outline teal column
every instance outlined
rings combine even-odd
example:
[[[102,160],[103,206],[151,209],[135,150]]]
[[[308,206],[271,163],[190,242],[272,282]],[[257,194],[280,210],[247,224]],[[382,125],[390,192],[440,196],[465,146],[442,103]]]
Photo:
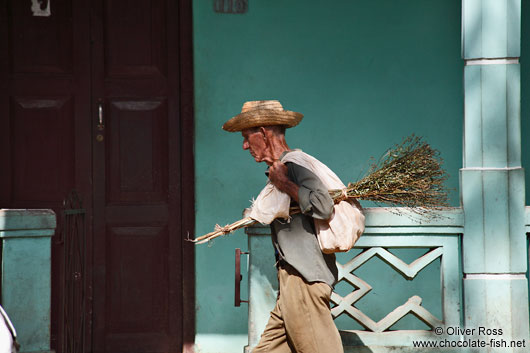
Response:
[[[42,353],[50,351],[50,317],[51,295],[51,238],[55,232],[56,220],[54,212],[50,210],[22,210],[0,209],[0,238],[2,242],[1,255],[1,303],[11,320],[17,332],[21,352],[37,352]]]
[[[505,339],[508,346],[499,348],[489,347],[488,352],[513,352],[522,350],[509,347],[512,340],[523,340],[527,350],[529,346],[528,282],[525,274],[527,270],[527,255],[525,231],[525,192],[524,171],[521,166],[520,91],[520,68],[519,64],[520,48],[521,0],[462,0],[462,54],[465,61],[464,77],[465,95],[464,152],[461,174],[461,196],[465,217],[463,244],[464,298],[464,324],[469,328],[502,329],[502,336],[479,337],[483,339]]]

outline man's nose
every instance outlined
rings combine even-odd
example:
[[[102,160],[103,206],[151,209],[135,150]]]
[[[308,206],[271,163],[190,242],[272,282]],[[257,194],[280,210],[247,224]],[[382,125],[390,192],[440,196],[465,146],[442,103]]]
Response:
[[[243,149],[246,150],[249,148],[249,145],[247,141],[244,141],[243,144]]]

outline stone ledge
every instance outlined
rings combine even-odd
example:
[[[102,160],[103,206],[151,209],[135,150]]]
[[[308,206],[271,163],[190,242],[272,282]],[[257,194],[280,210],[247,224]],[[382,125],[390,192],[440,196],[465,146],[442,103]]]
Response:
[[[48,236],[53,235],[56,224],[56,215],[52,210],[48,209],[0,209],[0,237]]]

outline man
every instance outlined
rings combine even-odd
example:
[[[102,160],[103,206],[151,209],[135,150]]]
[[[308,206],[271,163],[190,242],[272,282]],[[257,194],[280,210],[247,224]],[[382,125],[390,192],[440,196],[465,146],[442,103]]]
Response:
[[[289,352],[304,353],[342,353],[343,349],[340,337],[331,315],[329,303],[333,285],[337,280],[337,270],[334,254],[322,254],[316,235],[314,219],[329,220],[333,211],[333,201],[321,180],[311,171],[293,162],[281,163],[281,159],[291,152],[285,138],[285,129],[295,126],[302,120],[303,114],[284,110],[279,101],[254,101],[245,103],[241,113],[225,123],[222,128],[231,132],[241,132],[243,137],[243,149],[248,150],[257,162],[265,162],[268,166],[268,178],[275,187],[290,197],[292,206],[299,206],[301,213],[291,215],[290,220],[276,219],[271,223],[272,239],[277,260],[279,291],[275,309],[271,312],[269,321],[253,353],[285,353]]]

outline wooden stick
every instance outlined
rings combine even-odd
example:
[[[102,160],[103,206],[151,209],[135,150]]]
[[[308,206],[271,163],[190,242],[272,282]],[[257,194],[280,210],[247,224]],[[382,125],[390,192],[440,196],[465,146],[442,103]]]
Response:
[[[214,231],[207,234],[199,237],[191,241],[197,244],[201,244],[206,242],[219,236],[234,232],[236,230],[242,228],[247,227],[257,222],[250,217],[246,217],[231,224],[223,227],[219,227]]]

